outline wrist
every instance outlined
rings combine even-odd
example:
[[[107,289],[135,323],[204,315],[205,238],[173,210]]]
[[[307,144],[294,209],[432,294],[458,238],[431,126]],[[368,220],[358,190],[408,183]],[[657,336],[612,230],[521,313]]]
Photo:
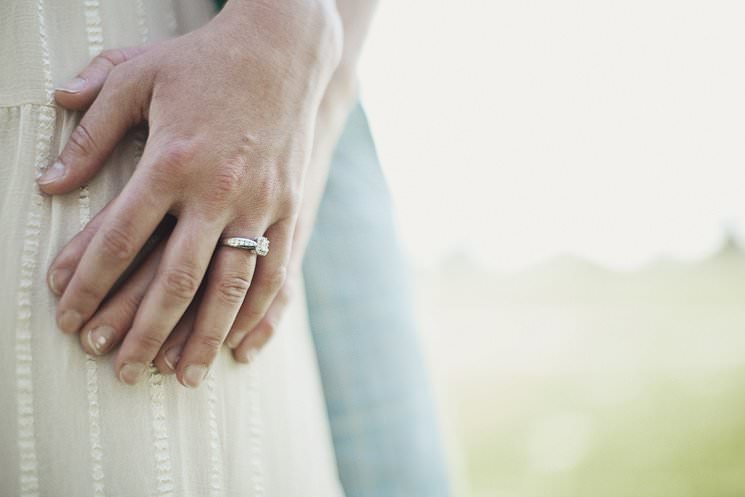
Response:
[[[343,42],[343,30],[340,17],[333,0],[230,0],[212,22],[224,26],[231,32],[233,37],[241,41],[248,47],[264,47],[275,52],[281,52],[295,56],[305,55],[335,68],[341,57]]]

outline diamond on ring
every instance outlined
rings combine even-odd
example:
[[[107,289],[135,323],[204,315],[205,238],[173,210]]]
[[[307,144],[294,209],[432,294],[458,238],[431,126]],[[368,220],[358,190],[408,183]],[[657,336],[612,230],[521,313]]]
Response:
[[[256,244],[256,251],[257,255],[262,256],[266,256],[269,252],[269,240],[265,237],[261,236],[256,239],[257,246]]]
[[[255,251],[258,256],[266,256],[269,252],[269,241],[266,237],[260,236],[255,238],[233,237],[225,238],[221,239],[220,244],[226,246],[252,251]]]

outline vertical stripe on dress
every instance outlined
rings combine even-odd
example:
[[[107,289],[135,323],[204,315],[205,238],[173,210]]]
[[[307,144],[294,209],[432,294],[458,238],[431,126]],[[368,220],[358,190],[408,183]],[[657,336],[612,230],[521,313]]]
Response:
[[[98,397],[98,370],[97,359],[90,355],[86,354],[86,381],[89,421],[89,440],[91,455],[91,472],[94,497],[105,497],[105,492],[103,462],[103,448],[101,440],[100,413],[100,407]]]
[[[223,495],[223,469],[222,446],[220,438],[219,427],[217,413],[217,404],[218,400],[217,396],[215,375],[212,370],[208,376],[206,381],[207,391],[208,429],[210,440],[210,458],[209,473],[210,497],[219,497]]]
[[[178,33],[178,22],[177,18],[174,4],[174,0],[160,0],[165,3],[166,25],[168,32],[170,36],[176,36]]]
[[[99,0],[83,0],[87,39],[90,57],[94,57],[100,53],[103,49],[103,31],[100,10],[100,4]]]
[[[247,384],[249,407],[248,423],[249,439],[249,473],[253,492],[251,497],[261,497],[265,496],[264,473],[262,446],[262,431],[258,374],[254,353],[254,357],[249,357],[248,386]]]
[[[35,272],[39,250],[42,213],[42,197],[37,191],[36,185],[33,185],[32,201],[27,218],[21,260],[16,331],[16,364],[18,443],[20,468],[19,474],[20,492],[21,497],[38,497],[39,493],[38,468],[35,438],[35,424],[33,390],[31,317],[32,317],[32,300]],[[54,109],[46,106],[31,108],[38,109],[38,117],[34,167],[36,172],[41,171],[48,163],[54,120]]]
[[[175,480],[173,476],[173,468],[170,451],[167,411],[165,400],[165,389],[164,385],[165,379],[155,366],[151,364],[148,377],[151,409],[153,448],[154,446],[155,487],[158,497],[173,497],[175,489]],[[150,37],[146,7],[143,0],[135,0],[135,8],[140,39],[143,44],[148,42]],[[133,164],[138,164],[143,154],[146,138],[144,129],[137,129],[133,134]]]
[[[31,186],[31,202],[26,223],[21,259],[20,277],[17,301],[16,344],[15,342],[16,362],[17,443],[19,452],[19,488],[21,497],[39,497],[38,459],[36,449],[35,417],[34,413],[32,337],[31,319],[33,310],[32,303],[35,273],[39,251],[42,222],[43,199],[35,182]],[[46,105],[28,107],[32,114],[37,113],[34,172],[38,173],[47,167],[50,158],[56,113],[52,98],[53,90],[44,0],[37,0],[36,8],[41,54],[41,64],[46,92]]]
[[[38,467],[35,438],[35,424],[33,390],[32,349],[32,334],[31,327],[33,288],[40,242],[43,199],[34,183],[31,203],[26,224],[21,260],[16,330],[16,366],[18,442],[20,469],[19,473],[20,493],[21,497],[35,497],[39,495]],[[38,112],[38,117],[34,167],[36,173],[48,166],[55,116],[54,108],[49,106],[33,106],[30,110]],[[43,9],[39,7],[40,20],[43,20]],[[40,31],[45,28],[40,23]]]
[[[155,462],[156,489],[158,497],[173,497],[175,488],[175,481],[173,477],[168,436],[168,426],[166,408],[164,400],[165,394],[163,375],[159,373],[156,367],[151,364],[149,374],[149,384],[151,404],[152,427]]]
[[[142,43],[146,43],[149,38],[149,31],[147,23],[147,18],[145,5],[143,0],[135,0],[135,6],[137,17],[138,26],[140,37]]]
[[[86,353],[86,380],[89,421],[89,440],[91,456],[91,474],[94,497],[105,497],[105,491],[103,463],[104,453],[101,436],[98,367],[98,359]],[[93,57],[99,54],[103,49],[103,31],[98,0],[84,0],[83,3],[89,56]],[[79,200],[79,221],[80,229],[83,229],[90,219],[90,201],[88,185],[80,187]]]

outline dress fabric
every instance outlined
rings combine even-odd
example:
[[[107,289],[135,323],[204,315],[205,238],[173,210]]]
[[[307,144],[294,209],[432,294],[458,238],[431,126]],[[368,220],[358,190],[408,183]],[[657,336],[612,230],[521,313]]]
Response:
[[[39,194],[34,176],[52,162],[81,116],[55,106],[51,97],[54,86],[72,78],[103,48],[127,46],[174,36],[204,24],[215,11],[210,0],[0,0],[0,283],[0,494],[4,497],[132,497],[136,496],[223,497],[337,497],[342,496],[303,298],[296,298],[276,336],[249,366],[236,364],[224,348],[203,385],[195,390],[184,389],[172,376],[162,376],[152,369],[143,382],[131,388],[115,379],[112,356],[96,358],[84,354],[77,339],[58,332],[54,320],[56,297],[46,288],[45,273],[55,254],[98,211],[119,192],[135,168],[145,138],[134,133],[119,146],[102,171],[86,187],[67,195],[51,197]]]

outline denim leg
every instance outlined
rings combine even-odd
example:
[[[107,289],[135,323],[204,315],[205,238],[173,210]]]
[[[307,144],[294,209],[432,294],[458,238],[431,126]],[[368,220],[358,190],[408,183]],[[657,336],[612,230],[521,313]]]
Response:
[[[417,338],[408,284],[408,272],[397,240],[389,196],[364,112],[358,105],[350,117],[335,154],[316,226],[304,262],[304,272],[311,327],[316,347],[342,484],[348,497],[444,497],[449,495],[449,483],[429,380]]]

